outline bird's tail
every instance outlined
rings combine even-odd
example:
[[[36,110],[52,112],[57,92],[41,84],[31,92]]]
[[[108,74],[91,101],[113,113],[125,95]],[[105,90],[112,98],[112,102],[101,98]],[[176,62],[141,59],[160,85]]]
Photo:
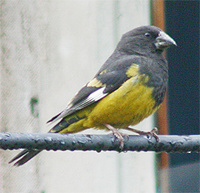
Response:
[[[82,123],[85,117],[76,115],[71,115],[71,116],[64,118],[52,128],[49,132],[52,133],[74,133],[85,129],[82,125]],[[25,149],[14,157],[9,163],[11,163],[17,160],[19,160],[13,165],[16,166],[20,166],[24,164],[34,157],[35,156],[43,150],[37,150],[35,149],[31,150]]]
[[[28,150],[26,149],[24,150],[18,154],[13,159],[8,162],[11,163],[17,160],[19,160],[13,165],[16,166],[20,166],[24,164],[34,157],[35,156],[43,150]]]

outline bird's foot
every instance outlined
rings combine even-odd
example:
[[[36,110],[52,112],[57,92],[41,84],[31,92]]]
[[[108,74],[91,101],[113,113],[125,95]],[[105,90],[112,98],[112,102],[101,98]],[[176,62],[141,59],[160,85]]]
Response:
[[[128,127],[124,129],[140,134],[138,135],[149,135],[155,137],[156,141],[159,142],[159,138],[157,134],[158,133],[158,129],[155,127],[150,131],[148,132],[142,131]]]
[[[105,124],[106,127],[110,130],[111,130],[113,135],[119,140],[120,144],[120,149],[122,150],[124,147],[124,141],[123,137],[125,137],[129,138],[130,137],[126,134],[120,133],[117,129],[112,126],[108,124]]]

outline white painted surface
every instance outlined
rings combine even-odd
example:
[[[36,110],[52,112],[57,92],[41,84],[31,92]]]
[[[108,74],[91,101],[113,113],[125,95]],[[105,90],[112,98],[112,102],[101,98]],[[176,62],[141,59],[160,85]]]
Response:
[[[0,79],[1,83],[0,122],[1,131],[16,132],[47,132],[52,126],[46,126],[46,121],[56,114],[63,110],[68,102],[81,87],[92,78],[103,63],[113,51],[122,34],[138,26],[150,24],[149,0],[125,0],[121,1],[91,0],[62,0],[58,1],[52,0],[47,1],[13,0],[11,1],[1,1],[1,52]],[[92,152],[71,152],[67,151],[49,152],[42,152],[39,156],[20,168],[14,168],[7,164],[8,160],[18,151],[1,151],[1,180],[0,184],[1,192],[42,192],[53,193],[57,192],[74,193],[84,192],[91,193],[141,192],[155,193],[154,153],[128,153],[104,152],[100,153]],[[31,97],[39,97],[39,118],[35,118],[30,112],[29,102]],[[150,118],[136,127],[148,130],[154,128]],[[96,131],[89,129],[83,133],[106,133],[103,131]]]

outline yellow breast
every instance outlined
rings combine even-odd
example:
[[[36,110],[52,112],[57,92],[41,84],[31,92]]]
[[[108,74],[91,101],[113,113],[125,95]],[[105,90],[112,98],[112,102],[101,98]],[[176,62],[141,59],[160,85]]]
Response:
[[[140,76],[135,76],[126,81],[122,86],[115,91],[108,95],[100,101],[94,107],[89,114],[87,119],[84,123],[84,127],[103,127],[101,126],[107,123],[117,128],[121,128],[126,127],[130,125],[135,125],[154,112],[158,108],[154,108],[155,102],[152,95],[153,88],[148,87],[144,84],[148,81],[148,78],[143,75],[138,75]]]

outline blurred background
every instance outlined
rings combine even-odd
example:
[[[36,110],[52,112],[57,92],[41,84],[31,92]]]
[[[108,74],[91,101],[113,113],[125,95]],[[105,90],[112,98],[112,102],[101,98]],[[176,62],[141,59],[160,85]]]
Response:
[[[176,134],[180,135],[199,134],[199,7],[199,1],[129,0],[58,0],[46,0],[42,1],[36,0],[0,0],[0,25],[1,29],[0,44],[0,128],[0,132],[34,132],[45,133],[53,126],[45,124],[50,118],[64,109],[68,102],[81,87],[90,80],[113,51],[122,34],[136,27],[144,25],[155,25],[163,29],[177,42],[178,46],[170,48],[165,54],[169,63],[169,86],[166,98],[160,110],[154,115],[135,127],[144,130],[150,130],[156,125],[159,129],[159,134]],[[26,193],[31,192],[52,193],[56,192],[73,193],[101,193],[107,192],[111,193],[144,192],[153,193],[158,192],[171,193],[188,192],[200,192],[200,163],[199,154],[192,153],[184,154],[173,154],[146,152],[128,152],[124,153],[108,152],[95,153],[95,152],[45,151],[25,165],[18,168],[8,165],[8,161],[20,151],[6,151],[0,150],[0,192]],[[106,132],[89,129],[83,133],[106,134]]]
[[[169,76],[168,99],[169,130],[169,134],[181,135],[198,134],[200,133],[199,124],[199,76],[199,67],[200,63],[199,56],[200,29],[199,20],[200,7],[199,1],[165,1],[165,22],[166,29],[172,37],[174,37],[178,45],[177,49],[167,51],[167,56],[169,64]],[[193,154],[170,154],[170,176],[171,192],[200,192],[200,159],[199,154],[191,153]]]

